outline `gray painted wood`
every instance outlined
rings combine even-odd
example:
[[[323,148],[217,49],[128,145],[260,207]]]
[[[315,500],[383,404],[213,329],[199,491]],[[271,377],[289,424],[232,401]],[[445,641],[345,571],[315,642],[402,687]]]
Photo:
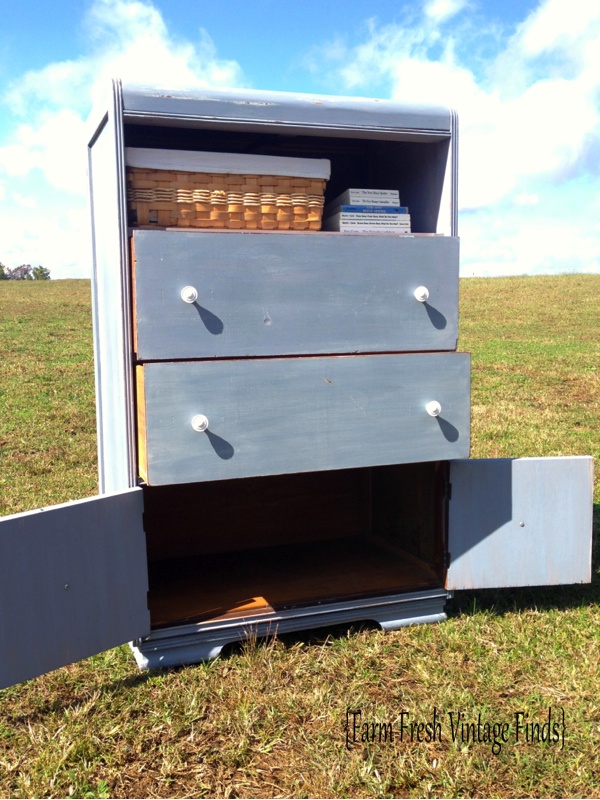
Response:
[[[274,631],[284,633],[363,621],[377,622],[384,630],[396,630],[409,625],[440,622],[446,619],[444,608],[447,601],[447,592],[440,588],[432,588],[427,590],[322,603],[258,614],[251,614],[242,618],[180,626],[173,628],[153,631],[150,636],[133,642],[131,646],[138,665],[141,669],[165,668],[217,658],[225,645],[252,637],[271,637]]]
[[[459,242],[456,238],[376,236],[321,234],[226,233],[138,230],[134,235],[138,356],[141,360],[390,351],[455,350],[457,341]],[[181,300],[181,290],[191,284],[200,293],[197,302],[191,305]],[[426,304],[415,300],[414,290],[424,284],[431,293]]]
[[[447,588],[452,589],[488,588],[578,583],[591,581],[591,555],[593,488],[593,461],[591,457],[533,458],[459,461],[451,464],[452,495],[449,511],[449,548],[451,560],[447,578]]]
[[[228,122],[237,126],[251,123],[260,124],[263,129],[291,127],[326,129],[332,128],[356,130],[361,128],[387,130],[418,130],[448,133],[451,126],[450,111],[447,107],[382,100],[246,90],[197,88],[164,91],[155,87],[134,86],[125,84],[123,88],[123,105],[125,119],[145,118],[159,120],[171,117],[181,119],[180,124],[193,124],[194,120],[205,122]]]
[[[149,484],[179,483],[219,479],[465,457],[469,451],[469,391],[470,363],[469,354],[436,354],[353,356],[201,362],[151,363],[144,366]],[[191,421],[196,414],[204,414],[209,420],[208,432],[193,431]],[[443,409],[439,418],[429,416],[424,407],[430,400],[439,400]]]
[[[99,468],[100,492],[119,491],[135,485],[135,449],[131,376],[132,330],[130,317],[129,282],[127,267],[128,242],[125,222],[123,148],[121,138],[120,99],[118,95],[88,145],[89,179],[93,221],[93,262],[92,289]]]
[[[146,599],[148,586],[144,532],[142,527],[143,493],[140,487],[125,492],[97,497],[7,517],[0,520],[0,687],[4,687],[33,677],[148,633],[150,628]]]

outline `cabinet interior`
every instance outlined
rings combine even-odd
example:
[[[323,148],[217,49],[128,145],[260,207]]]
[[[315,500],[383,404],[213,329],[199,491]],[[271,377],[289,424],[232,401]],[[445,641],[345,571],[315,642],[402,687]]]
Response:
[[[319,136],[246,130],[222,130],[214,128],[194,128],[129,124],[125,128],[125,146],[166,149],[259,154],[264,155],[329,159],[331,163],[331,177],[327,184],[325,203],[329,202],[348,188],[399,189],[401,204],[408,206],[410,211],[412,231],[416,233],[435,233],[450,143],[449,135],[439,135],[396,132],[387,134],[387,138],[362,138],[345,131],[343,136]]]
[[[385,595],[443,584],[443,513],[444,463],[433,462],[191,484],[144,487],[144,526],[146,531],[150,580],[149,603],[153,628],[264,613],[321,602]]]

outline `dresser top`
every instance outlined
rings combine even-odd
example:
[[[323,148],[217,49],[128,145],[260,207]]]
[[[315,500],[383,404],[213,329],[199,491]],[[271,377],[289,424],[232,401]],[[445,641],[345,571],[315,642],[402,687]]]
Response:
[[[115,80],[115,93],[121,95],[124,122],[192,126],[196,123],[225,125],[231,123],[275,128],[288,127],[338,131],[346,129],[350,130],[430,132],[434,135],[449,135],[453,127],[453,111],[442,106],[401,103],[389,100],[230,89],[148,87],[123,84]]]

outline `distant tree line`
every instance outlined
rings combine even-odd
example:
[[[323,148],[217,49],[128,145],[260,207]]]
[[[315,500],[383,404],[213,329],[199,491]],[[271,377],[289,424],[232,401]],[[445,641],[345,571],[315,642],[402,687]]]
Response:
[[[0,280],[50,280],[50,270],[40,265],[33,267],[28,264],[23,264],[14,268],[8,268],[0,262]]]

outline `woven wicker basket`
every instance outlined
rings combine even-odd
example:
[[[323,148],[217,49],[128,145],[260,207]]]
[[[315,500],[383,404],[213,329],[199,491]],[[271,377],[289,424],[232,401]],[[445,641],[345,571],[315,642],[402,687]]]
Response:
[[[320,230],[326,180],[317,178],[259,175],[221,174],[133,167],[127,167],[127,195],[130,225],[140,227],[170,227],[273,230]]]

